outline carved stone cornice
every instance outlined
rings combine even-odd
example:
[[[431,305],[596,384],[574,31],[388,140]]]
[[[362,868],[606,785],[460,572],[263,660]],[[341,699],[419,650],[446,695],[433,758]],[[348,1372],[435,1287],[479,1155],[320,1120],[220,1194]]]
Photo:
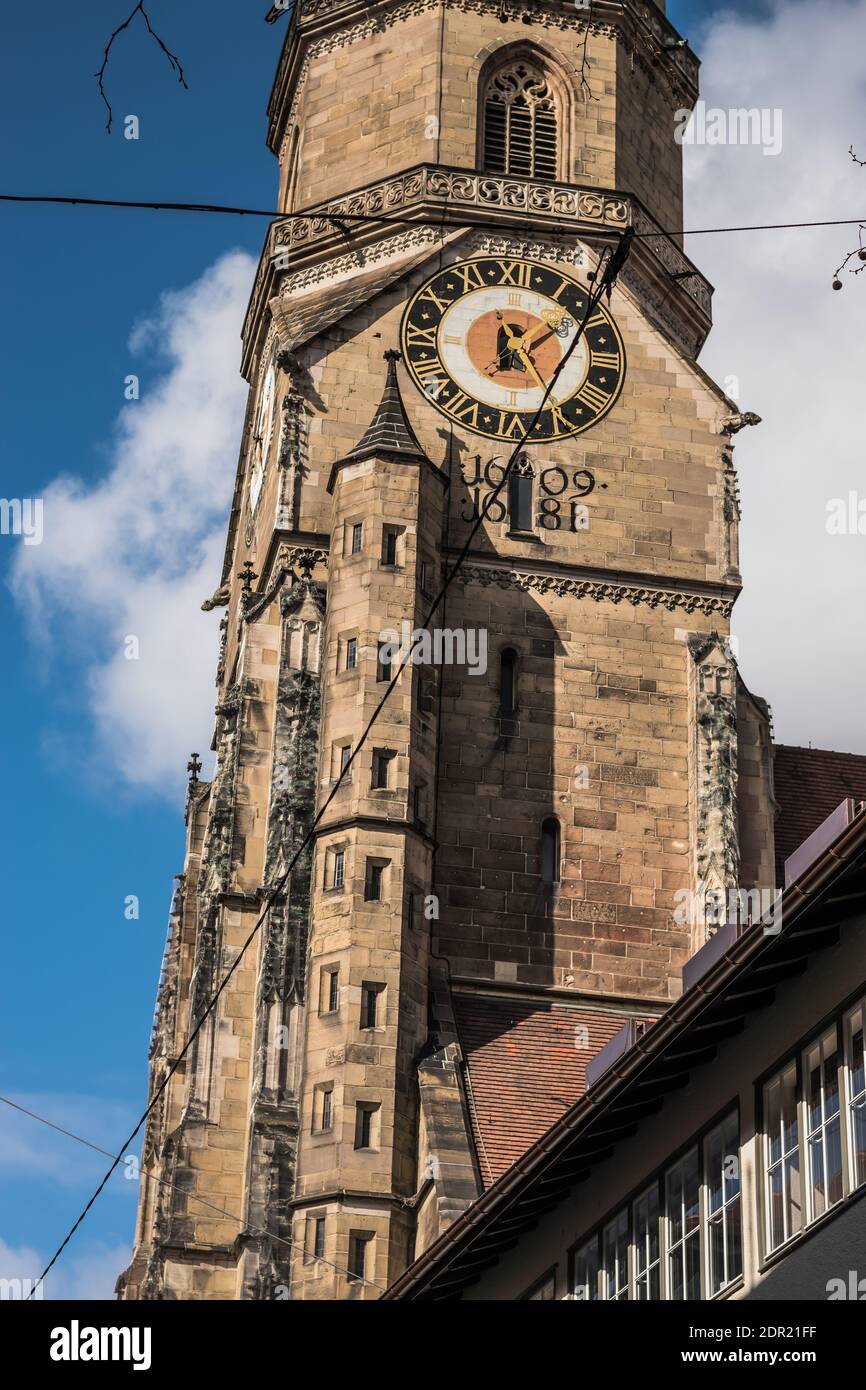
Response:
[[[636,197],[618,190],[497,175],[435,164],[422,164],[315,206],[296,217],[273,223],[269,231],[257,273],[244,331],[245,341],[251,338],[253,323],[265,303],[284,290],[293,294],[309,285],[325,283],[348,272],[368,270],[386,252],[392,257],[413,244],[433,244],[483,224],[485,233],[503,238],[503,247],[530,256],[538,242],[562,236],[573,245],[575,236],[601,247],[629,226],[637,233],[623,280],[650,309],[675,340],[691,357],[697,354],[711,327],[712,286]],[[338,224],[341,217],[352,230],[352,249],[347,252],[345,235]],[[395,237],[393,223],[398,217],[402,241]],[[351,222],[352,217],[372,218],[370,222]],[[436,226],[412,226],[416,219]]]
[[[574,0],[299,0],[297,18],[287,34],[270,99],[268,144],[276,154],[286,131],[290,94],[303,82],[303,68],[310,57],[330,53],[420,14],[441,7],[467,14],[496,14],[516,21],[527,20],[543,30],[581,30],[587,26],[593,34],[615,35],[633,63],[640,66],[651,79],[664,85],[681,104],[691,106],[697,98],[699,62],[689,47],[675,47],[680,36],[667,16],[650,0],[594,0],[591,19],[588,11],[575,13]]]
[[[704,589],[685,585],[676,588],[662,580],[656,581],[650,576],[642,576],[644,583],[632,582],[619,578],[612,580],[586,576],[578,573],[572,575],[550,572],[541,572],[483,564],[479,565],[464,564],[459,572],[458,582],[479,584],[483,586],[516,587],[525,591],[562,597],[587,598],[597,602],[625,603],[688,613],[698,612],[707,616],[729,617],[739,591],[728,586]]]

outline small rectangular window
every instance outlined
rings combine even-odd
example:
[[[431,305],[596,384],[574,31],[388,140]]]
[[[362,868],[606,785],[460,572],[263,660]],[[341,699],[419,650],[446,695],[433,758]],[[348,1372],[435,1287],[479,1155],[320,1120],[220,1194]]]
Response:
[[[382,546],[382,564],[390,566],[396,566],[398,562],[398,543],[401,532],[401,528],[386,525],[383,529]]]
[[[423,822],[426,818],[427,794],[427,788],[425,783],[416,783],[413,795],[413,816],[415,820]]]
[[[326,886],[338,890],[344,886],[345,878],[345,850],[339,849],[328,852],[328,872],[326,878]]]
[[[352,1281],[362,1281],[366,1279],[369,1260],[368,1251],[372,1246],[373,1232],[352,1231],[350,1235],[349,1245],[348,1278]]]
[[[341,742],[333,745],[331,764],[331,774],[332,780],[337,780],[347,767],[351,757],[352,747],[351,742]]]
[[[325,1251],[325,1239],[326,1217],[316,1217],[313,1222],[312,1254],[314,1258],[323,1258]]]
[[[361,1017],[360,1025],[361,1029],[372,1029],[378,1027],[379,1009],[379,998],[385,987],[381,984],[365,982],[362,986]]]
[[[339,982],[339,969],[335,966],[322,969],[321,976],[320,1011],[323,1014],[334,1013],[339,1010],[340,997]]]
[[[313,1130],[317,1133],[329,1132],[332,1128],[333,1120],[333,1083],[315,1086],[313,1097]]]
[[[383,889],[385,865],[382,861],[367,859],[365,878],[365,890],[364,895],[365,901],[381,901],[383,896]]]
[[[377,664],[377,682],[390,682],[393,675],[393,668],[392,647],[390,643],[382,643],[379,649]]]
[[[422,594],[429,595],[429,577],[430,567],[428,561],[421,561],[419,565],[419,587]]]
[[[351,670],[356,669],[357,665],[357,638],[352,637],[347,639],[345,647],[345,670]]]
[[[376,749],[373,754],[372,769],[372,789],[387,789],[389,785],[390,767],[394,754],[386,750]]]
[[[362,549],[363,523],[357,523],[352,526],[351,553],[353,555],[360,553]]]
[[[378,1146],[378,1115],[380,1107],[377,1103],[365,1102],[359,1102],[356,1107],[356,1119],[354,1148],[357,1150],[374,1148]]]

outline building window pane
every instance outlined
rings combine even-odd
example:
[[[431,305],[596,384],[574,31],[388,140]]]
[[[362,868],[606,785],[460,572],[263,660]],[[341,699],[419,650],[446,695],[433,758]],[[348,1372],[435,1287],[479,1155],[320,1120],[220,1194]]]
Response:
[[[560,827],[559,822],[554,816],[544,820],[542,826],[541,849],[541,875],[543,884],[551,885],[560,881]]]
[[[323,1217],[313,1218],[312,1227],[312,1232],[311,1253],[314,1258],[323,1258],[325,1251],[325,1233],[326,1219]]]
[[[361,552],[362,548],[363,527],[362,523],[355,523],[352,528],[351,554],[357,554]]]
[[[368,859],[366,868],[364,897],[366,901],[381,901],[383,893],[384,864]]]
[[[346,643],[346,670],[356,669],[357,665],[357,638],[349,638]]]
[[[706,1233],[709,1294],[713,1296],[742,1274],[742,1258],[739,1159],[739,1123],[737,1113],[732,1113],[707,1136],[704,1145],[704,1163],[706,1194]]]
[[[378,1000],[383,989],[383,985],[363,983],[362,988],[361,1020],[360,1025],[362,1029],[371,1029],[377,1027],[378,1021]]]
[[[382,643],[379,649],[377,668],[377,681],[381,682],[386,681],[390,682],[392,678],[392,647],[391,643]]]
[[[700,1298],[700,1193],[698,1155],[697,1149],[693,1149],[666,1174],[666,1208],[668,1239],[667,1265],[668,1283],[668,1297],[673,1300],[696,1300]]]
[[[373,1238],[372,1233],[362,1232],[351,1232],[350,1236],[349,1249],[348,1274],[349,1279],[354,1281],[365,1280],[367,1276],[368,1256],[368,1248],[371,1244]]]
[[[387,789],[389,785],[389,769],[393,754],[383,750],[374,750],[373,761],[372,789]]]
[[[598,1301],[598,1282],[599,1266],[597,1237],[582,1246],[574,1255],[574,1298],[578,1301]]]
[[[656,1182],[633,1203],[634,1249],[634,1299],[641,1301],[658,1301],[660,1297],[659,1190]]]
[[[501,718],[512,718],[517,712],[517,681],[518,659],[516,651],[509,648],[502,651],[500,659],[500,690],[499,711]]]
[[[611,1301],[627,1300],[628,1296],[628,1211],[624,1210],[604,1228],[602,1240],[603,1259],[602,1270],[602,1298]]]
[[[329,886],[333,888],[343,888],[345,880],[345,852],[342,850],[334,850],[330,856],[330,877]]]
[[[804,1075],[806,1131],[809,1176],[810,1218],[815,1220],[843,1197],[839,1069],[837,1031],[835,1026],[806,1051],[804,1058]]]
[[[793,1063],[766,1085],[764,1092],[765,1139],[765,1182],[768,1206],[767,1238],[769,1251],[776,1248],[802,1228],[802,1203],[800,1181],[800,1160],[797,1117],[797,1088],[796,1067]]]
[[[866,1000],[848,1015],[846,1023],[846,1039],[848,1074],[849,1113],[851,1142],[851,1160],[852,1186],[858,1186],[866,1182],[866,1064],[864,1060],[864,1031],[866,1027]]]
[[[509,476],[508,483],[508,498],[509,526],[511,530],[524,532],[532,530],[532,478],[512,472]]]

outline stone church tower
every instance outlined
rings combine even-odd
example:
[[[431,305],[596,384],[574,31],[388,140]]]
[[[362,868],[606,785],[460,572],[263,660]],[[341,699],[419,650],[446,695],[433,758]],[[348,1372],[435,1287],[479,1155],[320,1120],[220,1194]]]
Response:
[[[157,1102],[146,1128],[135,1255],[118,1288],[127,1299],[375,1298],[582,1090],[586,1060],[631,1017],[655,1018],[680,990],[681,965],[712,931],[719,894],[774,882],[768,708],[745,689],[726,637],[740,583],[732,435],[748,422],[695,362],[710,327],[711,287],[681,251],[682,176],[676,114],[697,100],[697,60],[649,0],[301,0],[290,17],[269,109],[269,143],[280,164],[279,209],[303,215],[270,226],[243,328],[243,371],[250,388],[221,584],[206,607],[224,606],[211,782],[190,767],[186,859],[173,905],[150,1054],[152,1097],[198,1024],[197,1037]],[[580,320],[595,267],[629,227],[637,236],[611,299],[600,304],[501,495],[492,494]],[[428,663],[407,665],[348,771],[346,767],[397,666],[388,634],[418,630],[480,512],[486,518],[430,627]],[[313,839],[244,951],[263,907],[322,808]]]

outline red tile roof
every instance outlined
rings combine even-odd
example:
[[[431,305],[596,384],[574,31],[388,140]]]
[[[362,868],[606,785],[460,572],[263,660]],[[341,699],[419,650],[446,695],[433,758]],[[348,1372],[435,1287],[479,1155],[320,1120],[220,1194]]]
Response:
[[[584,1092],[586,1063],[626,1023],[627,1015],[565,1004],[456,993],[453,1000],[459,1035],[469,1074],[467,1089],[474,1137],[481,1175],[486,1187],[503,1174]]]
[[[866,799],[866,756],[827,750],[778,745],[774,749],[774,789],[779,809],[775,825],[775,840],[777,884],[784,884],[784,862],[845,798],[850,796],[858,800]]]

